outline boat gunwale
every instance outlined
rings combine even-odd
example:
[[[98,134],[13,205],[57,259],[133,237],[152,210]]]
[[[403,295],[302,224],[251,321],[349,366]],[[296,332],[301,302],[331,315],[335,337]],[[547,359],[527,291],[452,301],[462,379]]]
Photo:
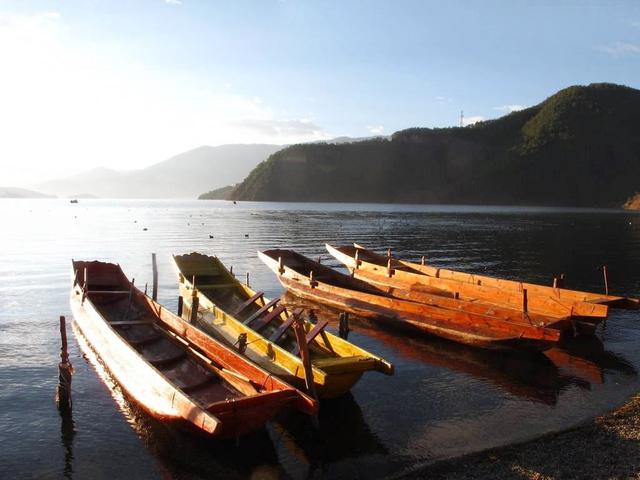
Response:
[[[319,345],[328,354],[322,358],[342,359],[340,372],[328,372],[332,367],[323,368],[314,364],[313,356],[311,362],[315,384],[321,387],[326,384],[330,378],[340,376],[361,374],[371,369],[387,375],[392,375],[394,370],[393,364],[379,357],[348,341],[341,339],[329,331],[323,331],[329,338],[329,346],[332,342],[342,343],[344,347],[356,353],[347,356],[336,354],[332,355],[328,347]],[[229,313],[226,309],[221,307],[206,295],[207,287],[199,290],[196,284],[195,288],[200,300],[199,305],[211,313],[218,319],[218,312],[224,316],[224,321],[231,321],[235,326],[234,330],[247,333],[254,337],[248,344],[262,344],[265,351],[272,349],[285,356],[296,368],[289,368],[275,361],[259,350],[254,350],[254,355],[274,365],[279,369],[283,370],[300,381],[304,380],[304,376],[302,359],[245,324],[234,315]],[[191,256],[197,255],[209,261],[215,262],[215,266],[230,283],[226,283],[226,288],[242,291],[249,298],[257,293],[252,288],[235,278],[218,257],[206,255],[196,252],[172,256],[174,266],[185,289],[193,291],[194,286],[188,275],[183,270],[180,264],[181,259]],[[373,364],[372,368],[363,368],[362,356]],[[305,330],[311,330],[315,325],[303,319]],[[266,305],[270,299],[263,296],[262,301]],[[209,327],[216,330],[222,329],[216,325]],[[283,311],[279,316],[285,320]],[[317,374],[320,383],[315,380]]]
[[[285,253],[290,256],[296,256],[304,262],[316,264],[316,262],[293,250],[279,249],[270,249],[259,253],[261,260],[275,272],[285,288],[291,289],[282,279],[296,281],[305,288],[314,289],[319,285],[327,285],[333,289],[339,289],[345,292],[341,295],[330,291],[320,289],[325,295],[346,299],[350,298],[349,292],[354,292],[360,294],[376,296],[389,301],[418,305],[419,303],[389,298],[379,294],[364,292],[358,292],[341,286],[337,286],[319,281],[314,278],[313,282],[309,277],[286,265],[284,261],[280,264],[279,261],[271,256],[274,252]],[[400,324],[404,322],[412,324],[415,327],[423,330],[427,329],[422,326],[446,329],[445,327],[441,327],[428,323],[410,319],[413,317],[424,317],[429,318],[428,316],[404,311],[398,311],[390,307],[373,304],[367,300],[357,299],[358,303],[369,305],[373,305],[374,309],[361,307],[360,310],[365,311],[367,310],[373,313],[373,317],[380,316],[398,320],[398,313],[404,317]],[[500,325],[504,324],[508,324],[521,329],[531,329],[542,332],[539,337],[530,338],[532,342],[555,343],[561,340],[561,332],[551,327],[540,327],[514,324],[503,320],[495,319],[477,314],[466,314],[479,317],[485,317],[496,322]],[[528,338],[523,336],[524,334],[517,335],[508,332],[499,336],[492,336],[485,335],[484,338],[490,339],[502,338],[504,341]],[[351,278],[324,265],[318,264],[318,265],[336,277],[344,277]],[[454,332],[458,332],[463,336],[469,334],[464,329],[458,328],[451,328],[447,330]],[[325,299],[325,302],[330,301],[336,306],[345,305],[346,302],[339,303],[335,300]],[[503,333],[505,329],[501,329],[495,326],[486,326],[491,331],[501,330]],[[422,307],[443,310],[447,310],[442,308],[433,306],[423,305]],[[459,326],[458,322],[446,321],[452,325]],[[443,324],[444,320],[430,319]],[[304,282],[298,279],[297,276],[304,278]],[[315,282],[315,287],[310,286]],[[285,269],[279,272],[279,268]],[[310,298],[309,294],[304,295]],[[554,338],[547,338],[551,335]],[[453,309],[448,311],[455,312]],[[356,299],[353,297],[352,302]],[[289,272],[289,276],[285,275]]]
[[[85,296],[84,301],[73,298],[83,294],[79,280],[76,284],[75,279],[71,291],[71,297],[82,311],[86,311],[85,302],[89,302],[89,307],[94,312],[86,312],[88,325],[92,323],[100,330],[105,330],[119,342],[127,347],[127,351],[140,362],[159,379],[170,387],[181,399],[185,403],[197,408],[199,413],[214,422],[214,428],[204,429],[204,420],[199,428],[191,418],[192,414],[174,416],[175,420],[184,422],[213,436],[220,435],[224,436],[227,429],[226,422],[208,410],[219,405],[246,403],[245,399],[264,398],[272,397],[280,409],[286,403],[312,405],[306,413],[312,414],[317,411],[317,402],[304,393],[280,379],[274,379],[270,373],[213,338],[217,348],[225,350],[235,358],[261,373],[265,379],[262,392],[258,391],[255,395],[246,394],[235,387],[218,374],[213,373],[223,382],[240,394],[238,398],[220,400],[207,405],[185,392],[132,345],[106,318],[91,298],[91,291]],[[155,318],[149,324],[167,340],[174,344],[182,347],[191,360],[209,372],[207,367],[203,365],[204,361],[191,354],[186,344],[173,340],[167,332],[172,332],[182,338],[162,317],[162,314],[169,314],[179,320],[180,324],[187,323],[182,319],[174,314],[139,289],[129,280],[119,264],[97,261],[78,262],[73,260],[74,272],[76,263],[116,266],[121,281],[131,288],[133,297],[144,306],[146,311]],[[115,374],[112,369],[87,336],[80,323],[76,321],[91,348],[95,350],[98,357],[105,365],[120,385],[136,403],[153,416],[158,416],[124,385],[128,383],[120,379],[120,375]],[[235,372],[212,354],[194,344],[195,350],[220,368]],[[265,385],[268,379],[273,383],[270,389]],[[100,318],[99,322],[91,320],[96,316]],[[280,388],[272,387],[275,380]],[[254,380],[249,383],[259,383]],[[290,399],[283,398],[290,395]]]

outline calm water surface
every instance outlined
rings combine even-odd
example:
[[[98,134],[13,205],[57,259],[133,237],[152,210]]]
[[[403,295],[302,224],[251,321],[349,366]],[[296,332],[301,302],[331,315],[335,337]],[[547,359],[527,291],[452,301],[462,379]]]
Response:
[[[579,423],[619,405],[640,387],[637,372],[640,365],[640,313],[614,310],[595,339],[541,355],[524,357],[478,351],[436,340],[408,338],[361,322],[354,325],[350,340],[396,363],[395,377],[367,373],[348,396],[322,405],[319,430],[314,432],[307,419],[295,413],[283,413],[263,431],[237,442],[205,442],[165,428],[128,404],[91,355],[85,355],[69,327],[71,359],[76,371],[73,381],[74,406],[72,419],[60,419],[53,401],[59,350],[58,315],[69,315],[70,258],[117,261],[139,286],[151,281],[151,252],[158,253],[160,276],[159,300],[175,311],[178,292],[169,254],[196,251],[217,255],[239,275],[251,272],[251,284],[271,297],[283,293],[276,279],[256,258],[257,249],[288,246],[337,267],[322,248],[325,241],[341,244],[355,241],[382,250],[388,247],[410,260],[425,254],[434,265],[546,283],[563,271],[570,287],[598,291],[603,289],[601,265],[609,266],[611,290],[619,294],[637,295],[640,290],[640,215],[627,212],[595,210],[316,204],[245,203],[182,201],[132,201],[82,200],[77,205],[61,200],[0,200],[0,478],[8,478],[306,478],[383,478],[437,459],[522,440]]]

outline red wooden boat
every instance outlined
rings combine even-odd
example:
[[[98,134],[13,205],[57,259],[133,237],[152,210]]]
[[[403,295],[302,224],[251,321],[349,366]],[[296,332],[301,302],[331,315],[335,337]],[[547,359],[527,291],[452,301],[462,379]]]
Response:
[[[559,342],[562,338],[561,323],[557,325],[536,326],[526,321],[516,322],[490,315],[396,299],[379,289],[362,281],[340,273],[291,250],[274,250],[258,252],[260,259],[275,272],[283,286],[296,295],[346,311],[362,317],[375,319],[394,326],[423,332],[473,346],[492,349],[521,348],[544,350]]]
[[[70,300],[73,315],[80,332],[128,397],[153,417],[195,431],[217,437],[237,437],[260,428],[282,408],[294,407],[308,414],[316,413],[318,406],[316,401],[265,371],[233,350],[223,345],[161,306],[134,286],[133,281],[129,281],[119,266],[111,263],[73,261],[74,279]]]

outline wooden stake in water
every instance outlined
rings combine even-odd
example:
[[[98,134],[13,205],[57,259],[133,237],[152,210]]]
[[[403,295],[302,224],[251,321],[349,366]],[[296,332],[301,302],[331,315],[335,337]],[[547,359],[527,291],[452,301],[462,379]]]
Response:
[[[198,315],[199,304],[199,300],[198,293],[196,288],[193,288],[192,291],[191,307],[190,318],[190,323],[194,325],[196,324]]]
[[[61,347],[60,356],[61,360],[58,366],[59,372],[59,382],[56,389],[55,401],[58,408],[62,411],[70,411],[72,407],[71,385],[73,370],[73,368],[70,362],[67,347],[66,324],[65,317],[60,315],[60,325]]]
[[[153,274],[152,295],[152,299],[157,302],[158,284],[158,273],[156,257],[156,253],[152,253],[152,268]]]
[[[182,318],[183,308],[183,297],[180,295],[178,298],[178,308],[177,315]]]
[[[605,265],[603,265],[603,273],[605,290],[605,294],[608,295],[609,294],[608,277],[607,266]]]
[[[341,312],[339,318],[339,334],[340,338],[347,339],[348,339],[348,335],[350,330],[349,325],[349,313],[347,312]]]

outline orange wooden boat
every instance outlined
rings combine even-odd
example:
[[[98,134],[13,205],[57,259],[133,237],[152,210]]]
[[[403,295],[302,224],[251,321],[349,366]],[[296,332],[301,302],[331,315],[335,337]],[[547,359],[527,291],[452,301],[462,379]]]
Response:
[[[613,308],[634,309],[640,308],[640,299],[560,288],[555,287],[487,276],[452,270],[439,268],[424,264],[398,260],[399,264],[415,269],[429,276],[443,279],[454,280],[460,282],[488,286],[521,293],[525,288],[530,296],[535,295],[548,296],[563,302],[584,303],[606,305]],[[354,248],[371,252],[360,245],[354,243]]]
[[[546,296],[563,303],[574,304],[586,303],[604,305],[614,308],[633,309],[640,309],[640,299],[567,289],[562,288],[493,277],[435,267],[422,263],[415,263],[397,259],[393,259],[395,269],[403,267],[410,268],[430,277],[446,280],[451,280],[463,283],[497,288],[501,290],[522,293],[526,288],[529,298],[536,296]],[[377,254],[355,243],[352,247],[345,247],[349,249],[358,250],[359,255],[370,256],[378,261],[383,260],[386,264],[388,257]]]
[[[468,296],[461,296],[459,292],[454,293],[417,282],[409,277],[412,271],[405,267],[397,274],[393,268],[391,277],[387,273],[387,269],[380,266],[376,263],[368,262],[369,258],[366,253],[362,255],[358,252],[358,261],[356,262],[355,252],[352,256],[344,252],[351,252],[351,247],[343,247],[335,248],[326,243],[326,250],[334,257],[350,268],[353,276],[389,293],[392,297],[449,308],[454,308],[477,313],[484,313],[511,321],[519,322],[524,321],[539,326],[553,325],[563,330],[573,329],[575,334],[593,335],[597,326],[602,319],[598,316],[594,317],[571,316],[569,312],[564,317],[558,312],[552,315],[540,313],[539,302],[534,300],[535,310],[531,310],[530,306],[524,307],[522,297],[520,295],[520,309],[515,309],[515,300],[508,303],[495,303],[485,299],[475,299]]]
[[[561,320],[570,318],[579,320],[576,325],[580,333],[592,334],[599,323],[607,317],[608,307],[602,304],[562,299],[558,297],[538,294],[530,294],[526,288],[521,291],[503,290],[494,286],[488,286],[482,283],[470,283],[430,276],[393,258],[377,254],[358,245],[341,247],[326,246],[328,252],[352,270],[356,269],[355,276],[389,286],[422,291],[442,296],[447,296],[476,303],[482,303],[535,315]]]
[[[119,265],[110,263],[73,261],[73,268],[75,273],[70,302],[76,324],[83,336],[130,399],[155,418],[201,433],[217,437],[237,437],[260,428],[281,409],[292,407],[309,414],[317,413],[318,403],[311,398],[265,371],[233,350],[223,345],[161,306],[139,290],[126,278]]]
[[[563,335],[560,321],[557,325],[538,326],[525,322],[513,322],[487,314],[482,314],[397,299],[362,281],[340,273],[290,250],[274,250],[258,252],[260,259],[275,272],[283,286],[296,295],[346,311],[362,317],[375,319],[389,325],[426,333],[469,345],[492,349],[523,348],[543,350],[559,342]]]

